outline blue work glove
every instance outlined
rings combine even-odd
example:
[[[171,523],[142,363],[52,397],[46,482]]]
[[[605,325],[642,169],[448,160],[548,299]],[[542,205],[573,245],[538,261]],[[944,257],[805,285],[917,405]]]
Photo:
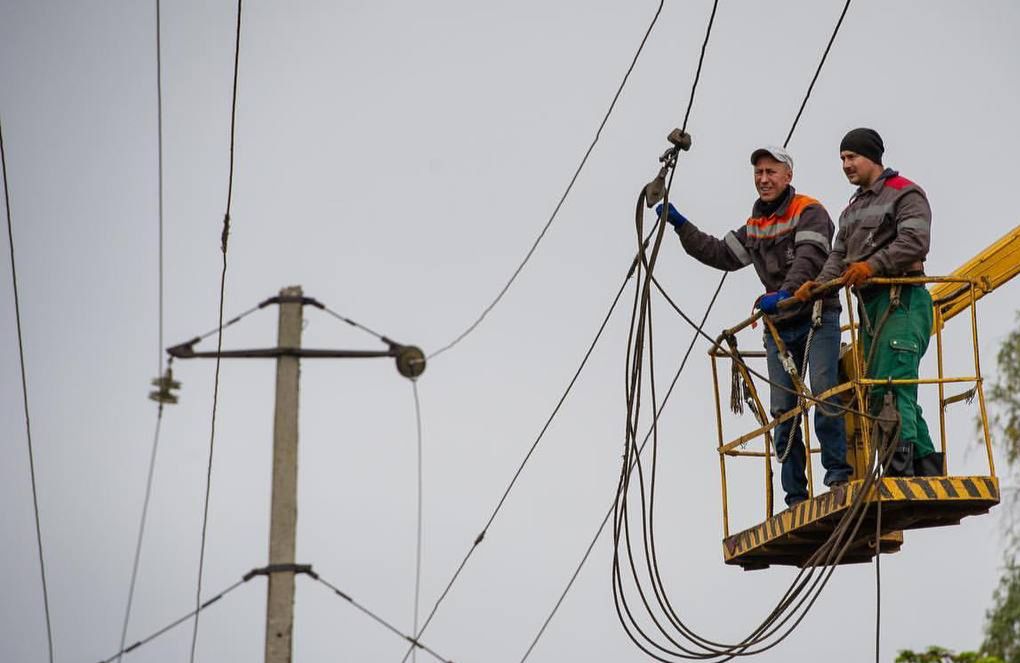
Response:
[[[790,292],[786,290],[778,290],[780,291],[770,292],[761,296],[758,301],[758,308],[765,313],[772,315],[776,314],[778,310],[778,304],[782,301],[792,296]]]
[[[674,207],[672,203],[669,203],[668,209],[667,222],[671,224],[677,231],[683,224],[687,223],[687,219]],[[656,208],[656,212],[659,217],[662,217],[663,205],[659,204]]]

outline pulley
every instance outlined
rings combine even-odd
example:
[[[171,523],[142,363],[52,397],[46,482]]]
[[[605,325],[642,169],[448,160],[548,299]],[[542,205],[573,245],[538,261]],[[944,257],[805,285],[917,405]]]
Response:
[[[675,127],[666,138],[672,144],[659,158],[659,162],[663,164],[657,176],[647,184],[644,190],[645,201],[648,208],[652,208],[665,197],[666,178],[670,170],[675,166],[679,151],[688,151],[692,144],[691,135]]]

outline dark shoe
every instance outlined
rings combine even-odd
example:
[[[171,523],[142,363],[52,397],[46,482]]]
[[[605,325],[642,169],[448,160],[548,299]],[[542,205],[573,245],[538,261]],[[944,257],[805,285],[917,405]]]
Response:
[[[910,477],[914,476],[914,461],[913,456],[914,446],[912,441],[899,441],[888,464],[884,469],[884,475],[887,477]]]
[[[944,455],[940,452],[934,452],[921,458],[915,458],[913,462],[914,476],[924,477],[945,476],[944,465]]]

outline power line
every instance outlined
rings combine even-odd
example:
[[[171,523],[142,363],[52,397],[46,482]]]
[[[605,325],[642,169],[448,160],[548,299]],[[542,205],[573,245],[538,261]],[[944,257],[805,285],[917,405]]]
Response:
[[[452,661],[439,654],[433,649],[423,643],[419,639],[403,633],[389,622],[359,603],[348,594],[330,582],[322,578],[317,574],[309,574],[313,579],[331,590],[339,597],[345,600],[355,608],[381,625],[394,634],[411,643],[412,649],[421,649],[443,663],[453,663]]]
[[[595,546],[614,510],[615,500],[605,515],[579,563],[573,572],[567,584],[523,656],[520,663],[524,663],[534,649],[562,604]],[[699,332],[695,332],[660,406],[655,415],[656,420],[660,416],[682,373],[699,336]],[[728,272],[724,272],[706,309],[699,326],[699,330],[703,328],[725,282]],[[650,427],[638,452],[640,454],[650,438],[652,430]]]
[[[160,0],[155,1],[155,22],[157,113],[158,166],[157,170],[158,192],[158,335],[157,339],[158,371],[157,375],[163,375],[164,301],[163,208],[163,143],[162,120],[162,77],[161,54],[161,9]],[[164,402],[159,402],[151,450],[144,497],[129,586],[119,648],[123,650],[126,642],[138,571],[154,476],[164,406]]]
[[[613,597],[619,620],[627,635],[638,648],[656,660],[670,661],[662,655],[681,658],[730,660],[734,657],[759,653],[775,647],[795,630],[812,607],[853,540],[867,512],[862,506],[873,482],[881,477],[885,461],[878,462],[877,450],[872,450],[871,466],[875,468],[865,479],[862,493],[858,494],[829,537],[813,554],[774,609],[757,628],[737,644],[722,644],[700,636],[684,624],[670,602],[659,572],[654,535],[654,505],[656,476],[658,407],[655,386],[652,323],[651,293],[653,284],[686,322],[694,327],[693,322],[668,296],[652,275],[665,225],[662,218],[658,219],[656,240],[649,259],[645,257],[645,246],[640,243],[643,230],[640,202],[645,196],[643,191],[636,214],[636,228],[645,275],[636,296],[628,342],[627,411],[627,441],[614,510]],[[646,345],[649,365],[653,418],[651,426],[653,445],[650,488],[646,489],[645,479],[640,458],[644,443],[638,448],[635,439],[639,418]],[[631,542],[628,501],[631,477],[635,466],[638,472],[643,553],[658,609],[654,609],[642,585]],[[647,618],[669,643],[664,644],[640,624],[629,607],[621,570],[620,540],[624,543],[631,576]],[[672,635],[667,625],[677,634],[703,651],[688,650]],[[818,578],[813,579],[816,568],[826,567]],[[665,626],[656,616],[658,611],[669,622]],[[831,46],[839,27],[839,22],[828,46]]]
[[[226,274],[227,268],[227,255],[230,226],[230,214],[233,188],[235,139],[239,54],[241,32],[242,0],[238,0],[237,7],[230,129],[228,184],[226,205],[221,234],[222,265],[220,279],[218,312],[219,328],[217,336],[217,352],[215,368],[208,460],[202,523],[198,576],[196,586],[196,603],[189,660],[194,663],[200,613],[199,609],[204,565],[213,462],[221,358]]]
[[[421,407],[417,379],[412,378],[411,382],[413,391],[417,438],[417,521],[414,592],[413,619],[413,632],[418,633],[421,578],[422,556],[423,510],[423,441]],[[416,661],[416,651],[412,651],[412,660]]]
[[[526,660],[536,645],[572,587],[606,525],[609,517],[613,511],[612,507],[602,521],[587,548],[580,562],[573,572],[566,586],[526,652],[521,660]],[[851,1],[847,0],[824,52],[802,103],[785,142],[784,146],[788,145],[790,141],[816,81],[841,25]],[[690,113],[690,106],[694,98],[694,89],[700,76],[701,62],[704,57],[705,49],[716,9],[716,3],[714,3],[701,53],[701,59],[699,59],[699,65],[684,121],[684,132],[686,129],[687,119]],[[684,360],[663,400],[661,405],[655,413],[653,421],[653,427],[666,403],[686,362],[686,354]],[[703,328],[708,312],[699,325],[693,325],[693,321],[683,316],[696,330],[691,345],[688,349],[688,353],[699,335],[704,335]],[[649,431],[637,452],[638,458],[654,429],[652,427]],[[675,308],[677,307],[660,288],[660,291]],[[877,635],[878,627],[876,627],[876,652],[878,647],[877,642]],[[713,301],[707,309],[711,310],[715,297],[713,297]],[[716,296],[719,291],[717,287]],[[614,501],[614,509],[616,505]]]
[[[568,386],[511,480],[485,526],[475,540],[434,605],[425,623],[417,633],[419,638],[427,627],[475,550],[482,541],[488,529],[505,502],[517,480],[578,378],[607,324],[624,290],[632,272],[639,263],[640,254],[635,258],[608,311],[593,341]],[[633,68],[648,38],[658,19],[664,4],[661,0],[633,58],[625,76],[591,146],[585,156],[560,202],[566,197],[595,144]],[[716,12],[718,0],[715,0],[703,43],[685,116],[685,126],[692,107],[697,86],[704,60],[705,52]],[[472,327],[453,343],[430,356],[434,356],[450,348],[474,328]],[[511,283],[524,264],[523,262],[511,279]],[[672,184],[672,172],[671,174],[667,193]],[[551,223],[559,206],[548,222]],[[406,661],[410,649],[401,662]],[[720,282],[720,287],[725,279],[725,275]],[[480,317],[476,322],[475,327],[481,321]],[[503,292],[510,286],[509,282]],[[651,238],[650,234],[645,243]],[[496,301],[502,296],[501,292]],[[530,256],[530,252],[525,260]],[[490,307],[495,305],[495,301]]]
[[[16,267],[10,199],[2,125],[0,123],[0,168],[2,168],[3,184],[10,254],[11,270],[18,344],[19,360],[30,474],[36,535],[47,635],[49,662],[53,663],[54,651],[42,539],[33,445],[32,441],[23,340],[20,311],[20,303]]]
[[[389,338],[345,316],[340,314],[326,306],[322,306],[322,310],[331,316],[349,325],[367,333],[388,344],[392,342]]]
[[[586,365],[603,333],[622,295],[630,275],[629,271],[616,294],[593,339],[569,383],[526,454],[479,534],[477,536],[431,609],[423,625],[416,631],[418,639],[425,632],[439,608],[457,580],[476,549],[483,540],[489,528],[502,508],[526,465],[568,396]],[[404,657],[405,662],[411,652],[410,648]]]
[[[635,66],[649,36],[656,23],[663,8],[664,0],[660,0],[653,17],[646,30],[625,74],[612,99],[610,105],[596,131],[595,135],[546,223],[526,254],[509,279],[493,300],[482,312],[477,319],[453,340],[428,356],[430,360],[454,347],[476,329],[492,309],[498,304],[514,282],[534,253],[554,221],[593,151]]]
[[[824,51],[798,111],[792,125],[786,138],[783,146],[787,147],[792,137],[819,75],[841,26],[852,0],[846,0],[844,6]]]
[[[155,430],[151,447],[150,459],[139,527],[130,579],[128,596],[122,628],[120,643],[121,651],[125,646],[136,584],[144,535],[152,488],[163,413],[164,404],[159,402],[158,406]]]
[[[695,75],[691,88],[690,94],[681,129],[682,132],[686,132],[688,122],[692,109],[696,91],[700,78],[702,68],[707,48],[718,6],[718,0],[714,0],[700,52]]]
[[[224,597],[255,576],[247,573],[242,579],[234,583],[212,597],[199,604],[197,608],[192,610],[142,639],[126,647],[122,646],[120,650],[108,658],[104,659],[99,663],[112,663],[119,660],[123,654],[130,653],[152,641],[193,617]]]

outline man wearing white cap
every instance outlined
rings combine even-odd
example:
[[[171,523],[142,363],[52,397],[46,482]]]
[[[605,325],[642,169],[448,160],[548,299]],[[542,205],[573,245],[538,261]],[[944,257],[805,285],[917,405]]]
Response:
[[[701,231],[670,204],[666,219],[674,228],[686,252],[704,264],[730,272],[752,264],[767,292],[756,300],[756,305],[771,316],[798,371],[802,366],[807,352],[811,390],[817,394],[836,386],[838,380],[839,326],[840,305],[836,292],[823,298],[822,316],[807,348],[807,339],[813,325],[811,305],[802,304],[778,310],[779,302],[792,296],[801,285],[817,276],[828,256],[835,227],[825,208],[815,199],[795,192],[792,186],[793,158],[781,147],[769,146],[754,150],[751,156],[755,186],[759,196],[746,223],[720,239]],[[815,406],[814,424],[820,444],[825,486],[844,484],[853,471],[846,461],[846,436],[841,410]],[[805,451],[799,426],[793,426],[797,419],[793,417],[775,428],[776,451],[784,459],[781,476],[787,504],[792,506],[808,497],[805,470]],[[767,331],[764,339],[771,387],[770,410],[774,418],[796,406],[797,401],[791,377],[784,368],[775,342]]]

